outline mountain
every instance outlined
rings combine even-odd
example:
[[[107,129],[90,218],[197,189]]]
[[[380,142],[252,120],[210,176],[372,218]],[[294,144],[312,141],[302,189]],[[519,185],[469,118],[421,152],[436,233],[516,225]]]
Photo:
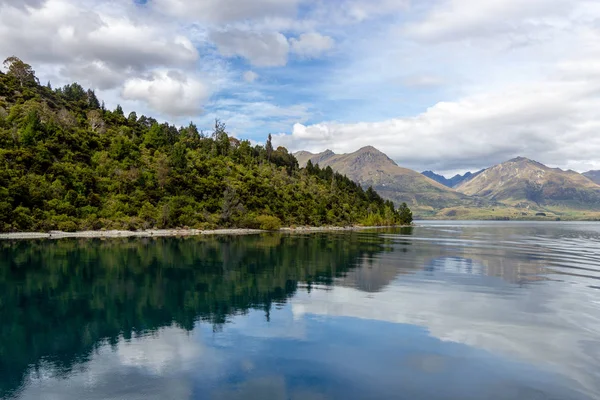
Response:
[[[0,75],[0,231],[123,229],[191,227],[195,228],[238,227],[275,229],[282,225],[347,225],[361,223],[385,225],[410,222],[410,209],[394,210],[392,204],[373,191],[367,191],[346,177],[329,171],[300,169],[295,158],[284,148],[273,149],[270,138],[265,146],[252,146],[248,140],[240,141],[228,135],[223,124],[217,121],[211,135],[207,137],[193,125],[178,127],[132,112],[126,118],[120,105],[113,112],[104,108],[92,90],[86,90],[76,83],[56,89],[40,85],[31,66],[14,57],[5,62],[9,71]]]
[[[584,177],[585,176],[589,179],[598,184],[600,184],[600,170],[593,170],[583,173]]]
[[[349,154],[336,154],[329,150],[316,154],[305,151],[294,153],[301,167],[309,161],[323,168],[329,166],[335,171],[347,176],[360,184],[365,188],[371,186],[385,198],[399,204],[405,201],[419,218],[434,216],[439,210],[449,207],[467,205],[478,205],[486,202],[485,201],[467,196],[443,185],[415,171],[401,167],[382,152],[371,146],[367,146]]]
[[[447,187],[454,188],[464,182],[471,179],[481,173],[483,170],[474,173],[468,172],[463,175],[458,174],[453,177],[449,179],[443,176],[428,170],[429,171],[423,171],[422,174],[435,181]]]
[[[565,171],[558,168],[550,168],[538,162],[522,157],[518,157],[487,169],[474,178],[461,184],[457,187],[458,191],[471,196],[478,196],[509,205],[521,207],[546,207],[600,210],[600,186],[575,171]]]

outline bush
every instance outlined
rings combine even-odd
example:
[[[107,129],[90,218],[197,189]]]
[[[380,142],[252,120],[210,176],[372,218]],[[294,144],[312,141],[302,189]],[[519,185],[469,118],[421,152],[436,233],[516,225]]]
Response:
[[[280,230],[282,223],[280,219],[274,216],[260,215],[255,218],[255,222],[259,229],[266,230]]]
[[[65,221],[58,223],[58,230],[66,232],[75,232],[77,229],[77,224],[73,221]]]
[[[361,225],[370,227],[371,226],[382,226],[383,224],[383,220],[379,214],[374,213],[370,213],[367,217],[363,218],[360,222]]]
[[[14,209],[13,214],[13,219],[15,227],[19,230],[24,231],[31,229],[34,223],[34,219],[31,215],[31,212],[29,208],[19,206]]]

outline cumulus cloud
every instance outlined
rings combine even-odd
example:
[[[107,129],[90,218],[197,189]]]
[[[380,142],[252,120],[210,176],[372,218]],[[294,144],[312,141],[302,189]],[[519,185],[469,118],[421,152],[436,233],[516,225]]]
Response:
[[[156,111],[171,116],[194,116],[202,112],[202,106],[209,96],[209,90],[207,86],[197,78],[191,78],[179,72],[171,70],[172,71],[155,71],[151,77],[145,78],[132,78],[125,83],[122,94],[123,98],[131,100],[137,100],[147,104]]]
[[[259,141],[266,139],[269,132],[277,132],[287,128],[296,122],[303,122],[307,121],[312,112],[309,105],[305,104],[298,104],[287,106],[282,106],[266,100],[256,99],[219,99],[211,103],[211,111],[204,115],[200,125],[209,127],[214,123],[214,119],[218,118],[226,123],[229,131],[236,135],[242,134],[249,131],[257,131]]]
[[[600,123],[600,118],[596,111],[600,106],[600,99],[593,94],[600,89],[600,79],[592,82],[588,80],[541,82],[468,96],[456,101],[438,103],[422,113],[413,117],[391,119],[380,122],[348,123],[328,122],[310,125],[295,124],[291,133],[278,135],[274,139],[275,143],[297,150],[301,149],[319,151],[328,148],[338,152],[352,152],[363,146],[372,145],[381,149],[400,164],[417,169],[434,168],[445,170],[485,167],[518,155],[523,155],[551,164],[564,164],[566,159],[575,162],[597,162],[597,152],[600,147],[600,139],[596,133]]]
[[[219,31],[213,32],[210,36],[211,40],[216,44],[219,51],[222,55],[228,57],[239,56],[248,59],[251,64],[260,67],[268,67],[283,66],[287,63],[287,59],[289,50],[289,44],[287,38],[282,34],[278,32],[261,32],[245,31],[238,29]]]
[[[294,38],[290,39],[291,50],[301,57],[310,58],[318,57],[329,50],[333,48],[335,42],[331,37],[322,35],[315,32],[301,34],[298,39]]]
[[[60,69],[60,73],[64,76],[69,76],[72,80],[92,86],[102,90],[114,88],[118,86],[122,83],[122,75],[101,61],[93,61],[86,64],[80,64],[66,65]]]
[[[47,0],[0,0],[0,6],[5,5],[9,5],[9,6],[26,8],[27,7],[39,7]]]
[[[32,64],[45,63],[60,65],[63,72],[71,79],[83,77],[91,84],[102,88],[115,87],[133,72],[142,72],[158,66],[168,66],[173,67],[189,65],[198,59],[198,52],[189,39],[160,27],[146,23],[135,21],[122,15],[110,15],[78,4],[68,0],[49,0],[43,4],[37,3],[40,8],[25,7],[15,7],[9,3],[0,3],[0,54],[14,54]]]
[[[251,83],[255,81],[258,77],[258,74],[252,71],[246,71],[245,73],[244,71],[243,77],[245,81]]]
[[[255,0],[251,1],[245,0],[204,0],[200,1],[194,0],[152,0],[152,4],[158,9],[164,12],[184,18],[189,18],[206,23],[225,23],[243,20],[282,16],[294,16],[300,0]]]
[[[425,8],[423,21],[407,25],[411,29],[423,29],[431,20],[430,28],[452,27],[449,21],[464,21],[464,15],[471,16],[469,30],[426,34],[424,29],[406,37],[406,30],[389,29],[375,40],[354,41],[351,48],[340,47],[340,51],[354,51],[362,56],[352,58],[349,64],[339,68],[323,88],[335,101],[360,102],[355,112],[336,119],[326,116],[324,122],[294,125],[290,132],[273,139],[279,144],[298,150],[322,151],[329,148],[337,152],[352,152],[363,146],[374,145],[388,154],[401,165],[419,170],[433,169],[441,172],[483,168],[518,155],[526,156],[554,166],[582,171],[600,168],[600,139],[596,133],[600,125],[600,119],[595,111],[599,106],[600,79],[596,67],[600,62],[600,51],[597,46],[600,36],[596,21],[600,16],[600,6],[583,1],[569,2],[570,10],[562,0],[551,0],[555,7],[537,13],[543,2],[494,1],[473,3],[456,0],[438,2],[430,9]],[[535,37],[526,47],[507,47],[507,37]],[[507,35],[505,30],[486,30],[489,20],[500,21],[502,29],[515,28]],[[469,40],[438,43],[421,40],[427,38],[433,40],[468,38]],[[370,109],[370,113],[364,113],[360,108]]]
[[[0,56],[16,55],[32,65],[44,83],[49,77],[54,85],[75,81],[97,89],[110,107],[120,103],[144,113],[147,106],[165,115],[196,115],[211,93],[218,92],[220,99],[241,100],[233,109],[219,102],[205,104],[209,115],[232,120],[244,134],[259,135],[265,130],[287,132],[277,140],[295,149],[353,151],[364,144],[377,145],[405,166],[440,170],[475,169],[520,154],[554,165],[579,170],[600,169],[600,145],[596,135],[600,122],[593,112],[598,85],[600,4],[587,0],[433,0],[411,7],[408,0],[344,0],[337,2],[302,0],[149,0],[145,2],[114,0],[0,0]],[[256,68],[287,66],[289,57],[308,60],[332,51],[332,56],[319,63],[295,63],[287,67],[263,71]],[[240,76],[248,83],[256,80],[258,71],[262,85],[240,85]],[[251,67],[229,60],[235,57],[246,59]],[[164,71],[178,71],[185,79],[174,78]],[[254,96],[242,99],[250,86]],[[167,96],[152,100],[153,92]]]
[[[544,24],[551,24],[556,21],[543,20],[544,18],[569,13],[573,8],[573,0],[529,0],[524,2],[519,0],[492,0],[475,2],[467,0],[444,0],[437,3],[421,21],[408,25],[406,32],[417,38],[427,40],[439,40],[443,41],[459,39],[475,39],[501,33],[507,33],[512,35],[525,34],[525,31],[540,31]]]

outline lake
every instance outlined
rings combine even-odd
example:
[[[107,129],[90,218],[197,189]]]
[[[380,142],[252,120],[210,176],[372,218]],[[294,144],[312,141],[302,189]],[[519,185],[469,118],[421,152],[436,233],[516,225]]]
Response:
[[[351,232],[141,239],[0,241],[0,398],[31,399],[547,399],[600,399],[600,223],[539,222],[418,222],[418,227]]]

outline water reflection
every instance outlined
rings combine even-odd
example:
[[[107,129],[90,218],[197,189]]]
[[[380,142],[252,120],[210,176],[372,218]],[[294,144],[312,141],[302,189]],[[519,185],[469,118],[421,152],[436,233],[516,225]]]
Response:
[[[170,239],[0,243],[0,334],[0,397],[33,398],[322,399],[404,398],[409,399],[551,399],[600,398],[600,315],[594,278],[577,273],[582,264],[590,276],[600,271],[600,227],[595,225],[430,223],[412,230],[329,234]]]
[[[385,250],[384,244],[390,239],[356,233],[334,235],[288,236],[278,235],[175,239],[73,240],[0,243],[0,315],[2,340],[0,344],[0,396],[6,396],[19,388],[30,370],[47,370],[50,365],[58,376],[69,376],[75,365],[89,361],[92,353],[107,343],[117,348],[121,337],[126,340],[172,324],[189,331],[193,330],[198,320],[208,321],[216,329],[236,315],[254,308],[263,309],[268,317],[273,304],[284,302],[296,292],[299,281],[315,284],[330,284],[334,276],[342,274],[355,265],[357,260]]]

